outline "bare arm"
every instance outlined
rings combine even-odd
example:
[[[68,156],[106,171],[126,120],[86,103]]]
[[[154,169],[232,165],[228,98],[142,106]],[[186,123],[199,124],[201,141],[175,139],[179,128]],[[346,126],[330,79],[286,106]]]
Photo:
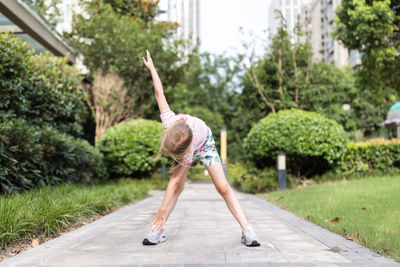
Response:
[[[155,68],[148,50],[146,50],[147,60],[143,57],[142,56],[142,60],[146,67],[150,70],[153,81],[156,100],[158,104],[160,112],[164,111],[169,110],[169,106],[165,97],[161,81],[157,72],[156,68]]]
[[[189,168],[185,166],[180,166],[176,171],[171,177],[162,202],[159,210],[151,213],[156,214],[156,217],[151,226],[155,229],[160,226],[164,227],[168,215],[167,210],[169,206],[172,199],[178,197],[183,189],[186,177],[188,173]]]

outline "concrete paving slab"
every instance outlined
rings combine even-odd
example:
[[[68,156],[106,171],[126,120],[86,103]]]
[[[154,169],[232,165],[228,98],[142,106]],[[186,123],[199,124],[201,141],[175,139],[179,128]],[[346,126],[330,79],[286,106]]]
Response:
[[[212,183],[204,183],[188,182],[177,204],[166,225],[167,241],[155,246],[142,246],[142,240],[155,216],[149,212],[159,208],[164,192],[160,191],[151,191],[152,196],[132,205],[123,208],[82,227],[1,262],[0,266],[109,266],[168,266],[172,267],[201,266],[235,266],[239,267],[250,266],[301,266],[305,267],[314,266],[400,266],[394,261],[373,252],[275,206],[253,195],[235,192],[250,223],[255,229],[261,241],[261,247],[246,247],[240,242],[241,228],[229,211],[223,199],[216,191]],[[329,249],[337,245],[342,249],[338,254]]]

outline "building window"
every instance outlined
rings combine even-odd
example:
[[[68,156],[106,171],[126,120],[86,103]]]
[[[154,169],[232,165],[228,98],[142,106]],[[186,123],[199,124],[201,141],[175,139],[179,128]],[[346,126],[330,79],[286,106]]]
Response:
[[[290,4],[291,1],[290,0],[286,0],[286,5],[290,5],[291,3]]]
[[[287,24],[290,29],[291,26],[291,21],[290,10],[288,7],[286,10],[286,16]]]
[[[293,0],[293,4],[295,5],[299,4],[297,3],[298,1],[297,0]]]

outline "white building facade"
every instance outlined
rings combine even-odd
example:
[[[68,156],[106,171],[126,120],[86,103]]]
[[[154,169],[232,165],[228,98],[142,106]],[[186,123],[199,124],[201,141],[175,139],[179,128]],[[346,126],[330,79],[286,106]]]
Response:
[[[340,0],[313,0],[312,2],[302,7],[301,11],[300,20],[301,28],[305,35],[299,38],[302,43],[306,41],[311,43],[313,54],[313,61],[335,62],[339,66],[344,66],[350,63],[353,67],[359,63],[357,59],[357,52],[355,51],[350,52],[343,44],[333,38],[331,34],[334,28],[334,19],[336,10],[340,4]],[[348,58],[351,53],[352,58]]]
[[[280,11],[286,21],[288,30],[293,36],[292,41],[298,42],[298,40],[292,34],[295,27],[298,21],[300,15],[301,7],[303,3],[303,0],[272,0],[268,12],[268,27],[270,30],[272,36],[276,34],[277,30],[280,25],[280,21],[277,17],[276,10]]]
[[[164,21],[175,22],[179,24],[177,31],[178,37],[186,39],[191,39],[192,43],[196,44],[198,39],[200,35],[200,5],[199,0],[160,0],[158,8],[158,14],[156,18],[157,21]]]

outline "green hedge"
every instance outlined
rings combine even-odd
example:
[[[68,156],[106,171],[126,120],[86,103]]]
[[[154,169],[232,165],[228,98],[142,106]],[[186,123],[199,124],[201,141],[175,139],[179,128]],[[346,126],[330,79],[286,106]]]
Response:
[[[18,118],[22,118],[28,121],[32,125],[42,126],[49,125],[61,131],[77,137],[83,137],[83,129],[82,125],[85,121],[88,115],[88,110],[85,99],[86,98],[82,90],[79,74],[73,67],[68,65],[66,58],[58,58],[48,53],[44,54],[34,55],[32,50],[28,50],[28,44],[20,39],[14,38],[12,34],[0,33],[0,111],[3,117],[10,119]]]
[[[135,119],[130,121],[121,123],[115,126],[108,128],[103,135],[99,137],[98,146],[99,150],[103,153],[106,164],[110,173],[116,176],[140,176],[149,174],[156,169],[156,164],[154,161],[159,149],[159,140],[163,132],[163,128],[161,123],[156,121],[143,119]]]
[[[93,147],[87,142],[62,133],[48,126],[40,128],[34,126],[28,125],[26,120],[18,119],[0,123],[0,193],[15,192],[47,184],[57,184],[69,182],[87,182],[94,178],[103,179],[107,177],[107,173],[103,163],[103,158],[96,148]]]
[[[273,191],[278,189],[279,187],[276,169],[272,167],[268,167],[263,169],[259,169],[254,166],[247,164],[236,163],[234,164],[229,164],[227,168],[227,176],[229,180],[231,185],[240,191],[253,194]],[[294,187],[296,184],[296,180],[294,180],[290,174],[286,176],[287,187],[290,188]]]
[[[281,111],[275,114],[271,114],[259,121],[250,131],[244,141],[244,146],[249,157],[260,168],[275,165],[276,157],[278,153],[286,153],[288,163],[288,167],[295,176],[311,176],[317,173],[321,173],[334,166],[336,166],[343,156],[346,148],[346,136],[342,126],[336,122],[316,113],[300,110],[293,109]]]
[[[356,143],[350,142],[348,143],[346,152],[341,165],[341,171],[349,174],[376,171],[386,171],[388,172],[396,168],[400,168],[400,139],[387,140],[383,138],[376,138],[378,139],[373,139],[363,142]]]

